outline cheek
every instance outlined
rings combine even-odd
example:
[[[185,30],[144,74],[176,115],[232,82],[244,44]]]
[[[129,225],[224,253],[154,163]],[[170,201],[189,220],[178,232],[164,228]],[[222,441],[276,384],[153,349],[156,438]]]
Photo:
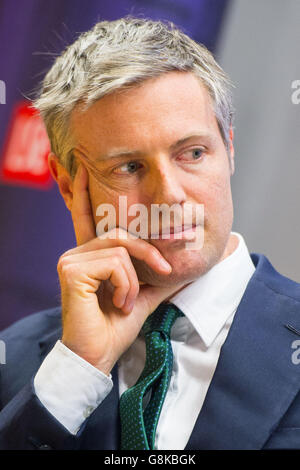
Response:
[[[227,169],[225,167],[223,172],[219,171],[199,181],[197,185],[193,185],[194,189],[192,197],[199,203],[204,204],[204,208],[205,220],[211,224],[217,223],[220,219],[224,219],[232,216],[232,200],[230,180],[230,176]]]
[[[124,215],[127,216],[127,227],[131,221],[135,219],[139,213],[131,216],[128,215],[129,208],[134,204],[142,202],[133,195],[129,196],[120,194],[114,191],[108,191],[107,188],[102,189],[99,185],[94,184],[91,178],[89,189],[90,198],[93,214],[95,225],[103,218],[96,215],[97,209],[102,204],[108,204],[114,208],[116,226],[119,226],[119,220],[121,228],[125,222]],[[121,196],[126,197],[125,203],[118,198]],[[120,216],[120,211],[123,213]]]
[[[89,194],[94,220],[96,221],[97,215],[96,217],[96,212],[99,205],[103,203],[108,203],[107,197],[104,191],[100,191],[102,190],[95,184],[94,183],[93,179],[89,179]]]
[[[113,193],[106,188],[102,188],[99,184],[95,182],[93,178],[90,178],[89,185],[89,194],[92,210],[93,217],[95,224],[102,220],[102,216],[96,215],[97,211],[102,204],[108,205],[113,209],[110,211],[110,215],[112,218],[114,221],[114,214],[116,214],[116,219],[117,221],[119,195],[113,191]],[[107,211],[104,215],[107,216]]]
[[[230,180],[231,179],[222,177],[210,183],[210,201],[215,207],[226,208],[229,203],[230,205],[231,201],[231,191]]]
[[[210,209],[208,206],[208,228],[211,227],[216,236],[227,236],[227,232],[230,232],[232,226],[233,218],[233,208],[231,190],[230,184],[230,180],[223,177],[222,180],[216,181],[212,187],[211,205]]]

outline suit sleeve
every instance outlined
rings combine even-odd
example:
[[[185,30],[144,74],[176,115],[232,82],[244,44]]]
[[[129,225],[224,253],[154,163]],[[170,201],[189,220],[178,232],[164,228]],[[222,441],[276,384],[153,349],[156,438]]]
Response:
[[[85,423],[89,415],[103,400],[108,394],[113,386],[111,378],[102,373],[66,348],[61,342],[57,340],[57,343],[44,360],[36,374],[32,379],[5,407],[0,414],[0,449],[77,449],[80,435],[85,427]]]
[[[34,379],[34,389],[38,398],[57,420],[74,435],[78,432],[84,422],[90,415],[102,402],[110,392],[113,386],[112,377],[103,373],[73,352],[58,340],[53,348],[45,358],[38,371]]]
[[[20,391],[0,412],[0,450],[32,450],[57,449],[61,450],[76,449],[79,444],[79,438],[84,428],[84,424],[76,436],[72,435],[43,405],[39,400],[34,391],[33,378],[31,382],[25,385]]]

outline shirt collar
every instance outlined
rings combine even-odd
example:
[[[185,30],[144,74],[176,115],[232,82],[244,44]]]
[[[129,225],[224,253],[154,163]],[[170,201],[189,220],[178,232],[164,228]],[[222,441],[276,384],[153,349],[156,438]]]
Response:
[[[207,348],[211,345],[225,324],[228,318],[234,313],[238,306],[244,293],[248,283],[256,268],[253,263],[243,237],[238,232],[230,232],[238,237],[239,243],[233,253],[214,266],[206,273],[198,278],[168,300],[181,309],[181,310],[192,324],[194,328],[201,337]],[[178,320],[184,320],[184,318]]]

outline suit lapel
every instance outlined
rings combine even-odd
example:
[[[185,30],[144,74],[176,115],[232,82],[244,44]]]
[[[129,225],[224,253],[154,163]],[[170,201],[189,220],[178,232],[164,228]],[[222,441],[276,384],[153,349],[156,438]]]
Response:
[[[214,376],[207,393],[205,401],[190,438],[185,449],[261,449],[299,391],[299,383],[296,367],[292,361],[292,342],[299,337],[296,332],[287,327],[286,324],[299,331],[296,318],[299,317],[299,301],[278,292],[277,288],[278,278],[285,279],[276,272],[266,258],[261,255],[252,255],[252,260],[257,266],[235,315],[234,320],[222,349]]]

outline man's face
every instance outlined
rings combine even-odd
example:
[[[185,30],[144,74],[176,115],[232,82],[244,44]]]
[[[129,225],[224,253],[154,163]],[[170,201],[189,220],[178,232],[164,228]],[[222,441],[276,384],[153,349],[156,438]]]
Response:
[[[136,203],[142,204],[147,208],[150,217],[152,204],[183,205],[187,203],[204,205],[204,244],[201,249],[191,250],[186,248],[186,240],[162,239],[145,239],[157,247],[173,268],[169,276],[160,276],[149,268],[144,262],[131,258],[140,280],[153,285],[164,285],[191,281],[206,272],[228,254],[233,215],[233,209],[230,183],[231,169],[227,152],[221,136],[208,92],[191,72],[170,72],[157,78],[148,80],[126,91],[112,93],[99,100],[83,113],[79,105],[73,112],[71,122],[71,130],[75,139],[77,149],[88,157],[98,169],[101,176],[100,184],[90,172],[89,187],[95,225],[100,221],[95,212],[99,204],[108,203],[115,206],[118,226],[119,196],[127,196],[127,208]],[[233,149],[230,156],[233,165]],[[135,217],[128,217],[128,223]]]

